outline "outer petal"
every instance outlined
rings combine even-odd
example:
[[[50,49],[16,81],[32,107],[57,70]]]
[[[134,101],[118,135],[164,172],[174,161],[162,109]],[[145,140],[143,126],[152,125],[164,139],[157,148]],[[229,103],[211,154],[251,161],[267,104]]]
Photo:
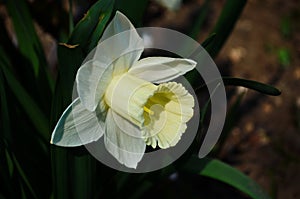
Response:
[[[106,29],[103,36],[95,50],[92,60],[87,62],[79,69],[77,74],[78,94],[84,106],[90,111],[94,111],[98,105],[99,101],[103,97],[106,87],[114,75],[118,75],[128,71],[128,70],[139,58],[143,50],[143,40],[139,36],[131,23],[124,15],[119,12],[117,12],[115,17]]]
[[[139,128],[117,114],[110,109],[107,116],[106,123],[106,127],[104,140],[106,149],[122,164],[130,168],[136,168],[138,163],[142,158],[144,154],[146,146],[145,142],[142,138],[141,132]]]
[[[61,146],[78,146],[86,144],[97,140],[103,135],[104,131],[104,122],[101,117],[97,117],[96,112],[91,112],[85,109],[85,108],[77,97],[67,108],[62,115],[57,124],[52,134],[50,143],[55,144]]]
[[[163,57],[148,57],[137,62],[130,68],[129,72],[130,74],[138,77],[147,81],[158,83],[167,82],[176,78],[195,68],[196,64],[198,64],[194,61],[189,59],[183,59]]]
[[[117,11],[113,19],[107,27],[104,32],[100,40],[100,42],[101,42],[111,37],[116,34],[120,33],[124,31],[131,30],[135,30],[134,26],[133,25],[130,21],[125,15],[118,11]],[[139,37],[137,33],[136,33],[138,37]]]
[[[121,13],[122,12],[117,11],[115,16],[104,32],[102,38],[101,38],[95,54],[95,60],[104,60],[111,57],[113,61],[117,60],[114,64],[115,66],[115,70],[114,74],[117,75],[121,74],[127,71],[139,58],[144,49],[143,40],[138,34],[136,30],[127,17]]]
[[[76,82],[77,80],[77,89],[80,100],[87,110],[92,111],[94,111],[98,105],[101,99],[104,96],[105,90],[113,76],[113,68],[109,67],[105,64],[98,61],[96,61],[90,60],[80,67],[77,73]]]

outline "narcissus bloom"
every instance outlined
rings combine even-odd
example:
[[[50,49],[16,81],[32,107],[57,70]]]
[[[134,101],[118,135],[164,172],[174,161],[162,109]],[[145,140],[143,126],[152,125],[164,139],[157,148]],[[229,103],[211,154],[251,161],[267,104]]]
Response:
[[[193,60],[163,57],[150,57],[139,60],[144,48],[143,41],[139,36],[132,24],[123,14],[117,12],[114,18],[105,31],[92,57],[79,68],[76,78],[78,96],[63,113],[54,130],[51,139],[51,143],[61,146],[79,146],[99,140],[104,134],[104,142],[106,150],[121,163],[130,168],[135,168],[143,156],[147,145],[154,147],[167,148],[176,145],[187,128],[186,124],[193,115],[194,99],[181,84],[169,81],[180,76],[193,69],[197,65]]]

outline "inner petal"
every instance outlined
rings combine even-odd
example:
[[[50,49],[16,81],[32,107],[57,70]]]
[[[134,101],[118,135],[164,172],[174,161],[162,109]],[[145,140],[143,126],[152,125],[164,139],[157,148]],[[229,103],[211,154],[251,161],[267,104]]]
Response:
[[[174,82],[170,82],[159,85],[153,96],[150,97],[145,105],[146,108],[151,110],[154,114],[149,114],[149,112],[144,112],[145,124],[143,131],[145,140],[147,145],[151,145],[154,149],[158,144],[160,148],[167,148],[176,144],[180,139],[186,128],[186,122],[192,117],[193,113],[194,100],[193,98],[182,85]]]
[[[157,89],[157,86],[151,83],[128,74],[129,73],[125,73],[125,74],[114,77],[108,87],[105,94],[105,101],[107,105],[120,115],[134,124],[142,128],[145,120],[144,117],[144,112],[151,113],[151,110],[144,106],[148,100],[154,93]]]

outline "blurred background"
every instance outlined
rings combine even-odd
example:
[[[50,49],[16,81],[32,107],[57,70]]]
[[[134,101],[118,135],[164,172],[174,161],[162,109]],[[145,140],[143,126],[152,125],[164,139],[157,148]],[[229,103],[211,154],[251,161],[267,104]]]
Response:
[[[249,79],[270,84],[278,88],[283,92],[280,96],[272,97],[238,87],[227,87],[229,105],[240,93],[245,92],[241,102],[230,116],[232,121],[226,139],[218,154],[219,159],[237,168],[260,184],[275,199],[293,199],[300,198],[300,76],[300,0],[285,1],[281,0],[248,0],[231,34],[215,60],[223,76],[231,76]],[[86,1],[82,0],[72,1],[72,16],[69,15],[70,5],[68,1],[43,0],[28,0],[28,9],[33,19],[33,24],[37,37],[42,42],[40,47],[45,54],[45,62],[49,68],[49,73],[44,75],[56,79],[58,67],[57,48],[58,43],[67,41],[70,32],[73,28],[68,19],[73,18],[76,23],[83,17],[87,10],[95,1]],[[184,33],[190,32],[195,22],[195,16],[205,8],[206,15],[203,19],[200,31],[196,31],[194,38],[201,43],[206,39],[214,26],[224,6],[225,0],[211,0],[208,4],[203,0],[184,0],[177,8],[169,8],[154,0],[150,0],[145,10],[142,23],[134,25],[157,26],[174,29]],[[24,17],[25,22],[27,18],[22,11],[23,4],[19,4],[15,1],[0,1],[0,40],[3,52],[13,58],[17,53],[15,49],[7,46],[18,46],[18,34],[24,34],[24,40],[26,46],[26,33],[21,31],[28,28],[26,24],[15,26],[12,17]],[[219,198],[224,196],[219,184],[214,185],[215,190],[205,187],[207,181],[201,180],[202,191],[195,187],[188,191],[201,192],[205,196],[206,192],[220,192],[210,198]],[[42,111],[50,115],[50,106],[41,102]],[[47,162],[41,170],[51,169],[47,158],[41,157],[40,161]],[[26,65],[26,60],[13,60],[13,62],[21,67]],[[27,73],[24,68],[17,71],[17,77],[22,80],[22,75]],[[27,120],[17,116],[18,123],[27,126]],[[29,90],[37,85],[27,85],[25,81],[23,85]],[[185,176],[184,178],[193,179],[191,185],[198,180],[191,176]],[[22,137],[18,137],[15,145],[22,144]],[[170,186],[170,191],[175,184],[164,183],[166,187]],[[54,86],[49,82],[49,86],[52,91]],[[1,131],[4,131],[5,125],[1,125]],[[165,195],[171,197],[170,193],[166,191]],[[44,100],[35,95],[35,99]],[[154,191],[161,191],[158,186]],[[7,118],[1,117],[3,123]],[[174,197],[179,194],[175,190]],[[51,178],[49,173],[45,178]],[[228,198],[233,198],[230,192]],[[41,98],[48,98],[46,94]],[[22,152],[17,155],[22,157]],[[28,172],[33,172],[33,167]],[[9,105],[17,103],[13,101]],[[175,185],[180,187],[181,183]],[[16,130],[19,127],[12,127]],[[16,113],[20,110],[16,108]],[[34,165],[38,167],[38,163]]]
[[[277,0],[249,0],[246,5],[236,25],[220,53],[215,60],[222,74],[255,80],[273,85],[282,90],[282,95],[275,97],[264,96],[253,91],[247,91],[235,116],[235,124],[223,147],[220,158],[241,170],[255,180],[272,194],[274,198],[300,198],[300,122],[300,18],[300,1],[296,0],[287,1]],[[193,18],[193,13],[198,11],[198,5],[205,1],[197,1],[183,1],[183,5],[177,12],[162,11],[163,14],[149,22],[149,25],[174,28],[180,30],[188,27]],[[203,42],[207,34],[216,22],[217,18],[223,7],[225,0],[212,1],[203,28],[197,37],[199,42]],[[148,12],[157,12],[158,8],[154,6]],[[235,88],[235,92],[240,93],[239,88]],[[227,95],[231,95],[231,89]]]

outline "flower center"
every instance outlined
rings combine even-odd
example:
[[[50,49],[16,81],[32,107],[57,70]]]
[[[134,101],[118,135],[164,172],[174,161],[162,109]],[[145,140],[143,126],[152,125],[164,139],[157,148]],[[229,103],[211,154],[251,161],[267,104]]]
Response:
[[[150,115],[148,112],[144,112],[144,116],[145,120],[144,124],[143,135],[147,145],[151,145],[154,149],[158,144],[160,148],[167,148],[175,145],[179,141],[182,134],[186,128],[186,122],[191,118],[193,114],[193,110],[194,102],[193,98],[182,85],[174,82],[160,84],[154,94],[150,97],[145,105],[147,107],[154,113]]]
[[[164,83],[157,86],[151,83],[133,76],[127,73],[119,76],[115,76],[111,81],[106,90],[104,98],[105,102],[111,109],[120,115],[125,119],[136,125],[141,129],[143,137],[147,145],[151,145],[154,149],[158,145],[162,148],[167,148],[174,145],[179,141],[182,134],[186,128],[186,122],[192,117],[194,102],[193,98],[182,85],[174,82]],[[130,135],[131,135],[131,132],[125,132]]]
[[[128,74],[129,73],[124,74],[119,76],[114,77],[111,82],[107,88],[105,95],[105,101],[109,107],[122,116],[136,125],[142,128],[145,120],[143,115],[145,111],[148,115],[152,115],[155,113],[151,110],[151,106],[146,106],[146,103],[148,100],[154,93],[157,89],[157,86],[151,83]]]
[[[144,105],[143,110],[150,115],[154,115],[154,111],[151,110],[145,106]]]

